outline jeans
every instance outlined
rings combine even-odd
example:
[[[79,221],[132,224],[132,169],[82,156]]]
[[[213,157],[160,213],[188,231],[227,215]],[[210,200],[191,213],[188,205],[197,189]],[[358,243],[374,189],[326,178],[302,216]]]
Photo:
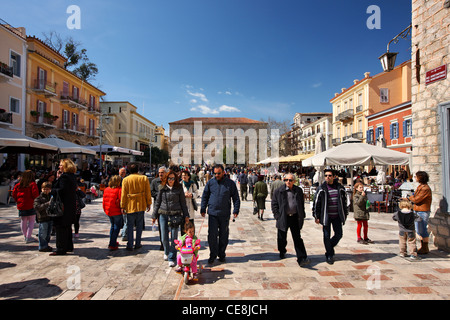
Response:
[[[136,226],[136,237],[135,246],[140,246],[141,244],[141,240],[144,222],[144,211],[140,211],[140,212],[131,213],[127,214],[127,236],[128,240],[127,244],[127,248],[133,248],[134,237],[134,233],[133,231],[135,224]]]
[[[122,229],[123,222],[123,218],[121,214],[119,215],[113,216],[109,216],[110,222],[111,222],[110,235],[110,239],[109,246],[112,247],[116,247],[117,245],[117,240],[121,227]]]
[[[330,216],[330,224],[326,226],[323,226],[323,238],[326,251],[326,257],[333,257],[335,253],[334,248],[338,243],[342,237],[343,235],[343,230],[341,221],[339,216],[333,217]],[[333,227],[334,235],[335,236],[331,237],[331,226]]]
[[[123,225],[122,229],[121,236],[124,237],[127,235],[127,214],[124,214],[122,215],[123,219]]]
[[[39,250],[42,250],[48,248],[48,244],[50,241],[53,223],[53,221],[50,221],[46,222],[41,222],[39,225],[38,240],[39,238]]]
[[[208,242],[210,249],[210,259],[215,259],[217,256],[221,259],[225,258],[226,254],[225,253],[228,243],[229,237],[229,226],[230,216],[220,216],[208,215]]]
[[[417,234],[421,236],[422,238],[426,238],[430,236],[429,235],[427,228],[428,222],[430,216],[430,212],[418,211],[416,211],[417,215],[421,218],[421,221],[416,221],[415,223],[415,227]]]
[[[176,262],[177,256],[177,252],[176,252],[174,240],[177,240],[179,227],[173,228],[168,226],[168,215],[164,214],[159,215],[159,220],[161,231],[161,240],[163,244],[164,248],[164,254],[168,256],[168,261]],[[170,237],[169,235],[170,232]]]

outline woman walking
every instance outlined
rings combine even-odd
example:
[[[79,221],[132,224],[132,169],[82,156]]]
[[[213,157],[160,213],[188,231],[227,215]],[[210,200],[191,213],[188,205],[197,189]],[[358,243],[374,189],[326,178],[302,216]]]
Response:
[[[74,163],[69,159],[64,159],[60,161],[59,169],[62,173],[53,185],[51,195],[55,198],[58,194],[64,206],[64,213],[62,217],[54,218],[54,223],[56,234],[56,251],[51,253],[50,256],[60,255],[64,255],[68,252],[73,252],[72,225],[75,221],[76,217],[76,191],[78,187],[76,181],[75,174],[77,169]]]
[[[164,248],[164,258],[169,261],[169,267],[174,267],[176,264],[176,252],[174,240],[177,240],[179,227],[183,224],[189,222],[189,213],[186,204],[186,199],[185,194],[174,171],[170,170],[166,176],[162,180],[156,200],[152,217],[153,225],[159,217],[159,221],[161,229],[161,238]],[[179,223],[173,223],[177,218]]]
[[[12,195],[17,204],[17,208],[19,211],[19,216],[21,219],[21,229],[26,243],[30,242],[35,241],[31,236],[36,219],[36,213],[34,207],[34,199],[40,195],[37,185],[34,180],[34,173],[30,170],[26,170],[22,175],[22,177],[19,183],[15,185]]]
[[[421,239],[421,248],[416,252],[419,254],[426,254],[429,252],[428,241],[429,243],[428,222],[430,215],[431,209],[432,195],[432,191],[428,185],[429,177],[427,173],[423,171],[418,171],[415,176],[416,181],[420,184],[417,188],[413,196],[408,197],[409,200],[414,203],[413,209],[418,215],[421,219],[421,221],[416,221],[415,224],[417,233]]]
[[[197,195],[197,191],[198,189],[195,182],[191,180],[191,176],[190,171],[186,170],[182,172],[182,180],[181,184],[183,188],[184,194],[185,192],[186,204],[188,209],[189,215],[189,220],[193,223],[194,223],[195,213],[198,209],[196,201]],[[184,228],[184,224],[183,223],[182,230],[182,234],[186,233],[184,232]]]
[[[264,176],[259,174],[258,178],[258,182],[255,184],[253,192],[253,199],[255,199],[257,205],[258,213],[258,218],[262,221],[264,221],[263,216],[265,208],[265,201],[268,195],[268,190],[267,185],[264,181]]]

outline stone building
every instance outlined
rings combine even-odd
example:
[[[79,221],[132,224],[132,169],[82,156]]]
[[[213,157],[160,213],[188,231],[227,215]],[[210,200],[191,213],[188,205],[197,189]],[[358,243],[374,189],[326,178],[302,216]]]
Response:
[[[268,123],[245,118],[189,118],[169,123],[170,129],[169,155],[173,164],[181,164],[188,165],[192,164],[201,165],[205,163],[210,164],[239,164],[252,165],[268,157],[267,151],[270,147],[270,142],[276,140],[276,152],[278,152],[278,144],[279,136],[272,139],[268,130]]]
[[[433,193],[433,199],[429,224],[434,244],[441,250],[450,251],[450,219],[448,205],[450,197],[450,96],[450,81],[448,77],[448,71],[450,60],[450,1],[440,0],[412,0],[412,94],[413,136],[412,147],[413,159],[412,172],[425,171],[429,174],[430,178],[429,184]]]

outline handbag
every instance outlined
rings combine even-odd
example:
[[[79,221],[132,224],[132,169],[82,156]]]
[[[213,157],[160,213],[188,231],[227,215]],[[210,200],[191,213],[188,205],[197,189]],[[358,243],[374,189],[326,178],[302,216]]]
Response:
[[[256,215],[258,212],[258,207],[256,201],[253,203],[253,215]]]
[[[183,216],[179,214],[175,214],[177,215],[168,215],[168,226],[172,228],[177,228],[182,224],[183,220]]]
[[[63,202],[62,202],[58,192],[57,191],[56,196],[57,197],[53,196],[51,197],[49,206],[47,210],[47,216],[51,218],[55,218],[62,217],[64,213],[64,206]]]
[[[197,211],[198,210],[198,206],[196,201],[193,197],[192,199],[192,202],[194,211]]]

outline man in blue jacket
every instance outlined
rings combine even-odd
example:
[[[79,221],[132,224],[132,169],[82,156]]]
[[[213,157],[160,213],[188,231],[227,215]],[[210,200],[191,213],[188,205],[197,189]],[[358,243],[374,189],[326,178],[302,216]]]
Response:
[[[215,165],[214,172],[215,177],[207,182],[203,192],[200,213],[204,217],[207,211],[209,216],[208,223],[208,242],[210,250],[210,256],[207,263],[212,264],[216,258],[219,257],[219,261],[224,262],[226,257],[225,251],[228,244],[229,232],[229,224],[231,213],[231,201],[233,201],[233,211],[234,219],[239,215],[240,203],[238,191],[235,183],[224,175],[224,169],[222,165]]]

